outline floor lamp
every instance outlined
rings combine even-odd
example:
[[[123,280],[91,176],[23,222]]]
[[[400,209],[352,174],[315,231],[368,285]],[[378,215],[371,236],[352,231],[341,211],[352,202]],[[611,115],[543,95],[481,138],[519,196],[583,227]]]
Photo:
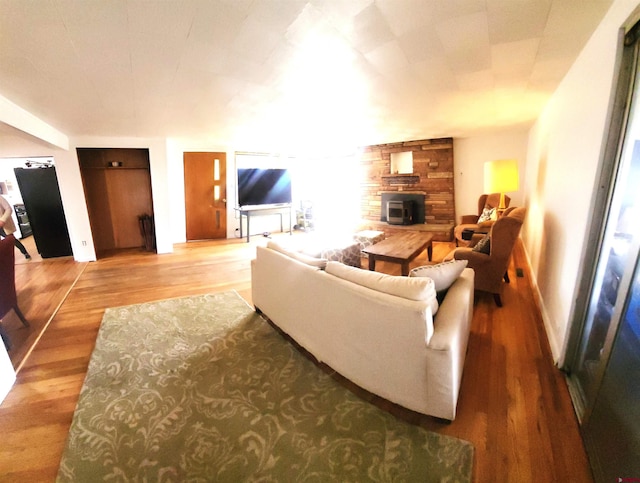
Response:
[[[505,160],[498,160],[485,162],[484,167],[484,189],[485,193],[500,193],[500,202],[497,210],[498,214],[502,214],[506,208],[505,203],[505,193],[519,190],[519,184],[518,165],[517,160],[507,159]]]

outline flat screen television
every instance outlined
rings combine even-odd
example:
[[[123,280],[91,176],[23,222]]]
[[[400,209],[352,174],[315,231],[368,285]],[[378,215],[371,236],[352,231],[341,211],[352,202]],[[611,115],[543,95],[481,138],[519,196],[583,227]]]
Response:
[[[237,175],[238,181],[238,203],[240,207],[246,206],[263,205],[272,205],[287,204],[292,202],[291,178],[288,169],[264,168],[248,168],[246,169],[238,169]]]

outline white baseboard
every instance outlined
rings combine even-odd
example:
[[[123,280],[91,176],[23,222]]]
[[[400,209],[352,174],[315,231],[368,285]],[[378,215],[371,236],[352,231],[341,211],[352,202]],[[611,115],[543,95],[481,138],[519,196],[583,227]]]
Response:
[[[529,268],[529,272],[532,279],[531,281],[531,285],[534,291],[534,295],[537,306],[540,311],[551,352],[553,358],[554,364],[558,365],[563,356],[562,352],[562,348],[557,338],[557,335],[554,329],[554,325],[549,316],[537,282],[537,278],[533,272],[530,257],[523,242],[522,246]]]

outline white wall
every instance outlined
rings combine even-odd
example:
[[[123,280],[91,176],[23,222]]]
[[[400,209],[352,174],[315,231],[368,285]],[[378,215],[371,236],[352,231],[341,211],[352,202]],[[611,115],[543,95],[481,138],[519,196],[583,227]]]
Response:
[[[518,192],[506,193],[511,199],[510,206],[524,206],[524,190],[526,175],[525,169],[527,154],[528,128],[505,129],[499,133],[488,133],[470,138],[454,138],[454,175],[455,197],[456,223],[459,222],[461,215],[477,214],[477,205],[479,196],[484,193],[484,162],[502,159],[516,159],[519,164],[520,188]]]
[[[16,131],[15,134],[3,134],[0,143],[0,157],[24,157],[49,156],[54,158],[58,180],[74,257],[78,261],[94,261],[96,258],[87,208],[76,150],[77,147],[107,148],[111,147],[126,148],[149,148],[152,190],[156,231],[157,253],[169,253],[173,251],[172,232],[170,213],[169,177],[166,144],[164,139],[90,137],[70,139],[70,150],[61,149],[27,134]]]
[[[236,205],[235,178],[235,150],[225,146],[203,140],[107,137],[84,137],[70,138],[68,151],[16,130],[14,134],[2,133],[0,145],[0,158],[48,156],[54,158],[74,256],[77,261],[95,261],[96,257],[76,149],[80,147],[107,148],[147,148],[149,152],[157,247],[158,254],[173,252],[173,244],[186,242],[183,156],[184,152],[227,152],[227,238],[238,237],[239,220],[234,209]],[[279,217],[263,217],[252,220],[253,232],[279,230]],[[9,162],[5,160],[4,165],[9,170]]]
[[[564,356],[573,301],[576,295],[578,270],[581,260],[595,178],[605,137],[604,133],[612,90],[619,29],[625,24],[638,4],[637,1],[616,0],[551,99],[531,132],[528,150],[525,196],[528,212],[522,235],[543,305],[543,317],[555,361],[561,361]]]
[[[69,143],[68,137],[56,129],[15,104],[0,94],[0,122],[5,123],[44,142],[67,151]]]
[[[169,138],[166,142],[168,171],[171,186],[169,191],[172,234],[173,243],[186,243],[185,195],[184,188],[184,152],[225,152],[227,156],[227,238],[239,238],[239,232],[240,222],[238,213],[235,209],[237,205],[236,178],[236,164],[235,153],[246,151],[244,147],[237,148],[204,139],[200,140],[177,138]],[[280,231],[280,215],[251,217],[251,234]],[[300,171],[295,165],[297,159],[284,156],[264,157],[269,167],[292,167],[293,177]],[[305,198],[299,190],[298,181],[294,179],[293,187],[294,207],[292,211],[292,224],[295,224],[295,217],[296,199]],[[246,236],[246,217],[243,221],[243,236]],[[288,230],[288,220],[283,219],[284,231]],[[313,179],[317,181],[317,176]]]

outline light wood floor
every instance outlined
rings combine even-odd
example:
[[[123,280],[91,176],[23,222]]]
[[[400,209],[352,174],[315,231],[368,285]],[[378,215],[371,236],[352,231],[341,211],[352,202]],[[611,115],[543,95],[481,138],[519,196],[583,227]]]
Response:
[[[10,312],[2,321],[3,325],[11,340],[12,348],[9,354],[14,367],[19,370],[61,304],[87,264],[75,262],[73,257],[67,257],[52,259],[42,259],[37,250],[33,236],[21,240],[32,258],[27,260],[19,250],[15,247],[15,277],[18,294],[18,304],[29,323],[31,327],[25,327],[14,312]]]
[[[258,244],[264,244],[266,239],[256,237],[248,244],[241,240],[178,244],[173,254],[159,255],[134,250],[82,265],[81,274],[33,350],[22,364],[16,384],[0,408],[1,443],[0,448],[0,481],[53,481],[103,313],[104,308],[181,296],[234,289],[250,303],[250,261]],[[497,308],[490,296],[478,293],[456,420],[450,424],[402,409],[364,393],[345,382],[348,387],[399,417],[433,431],[466,439],[475,445],[475,482],[593,481],[563,376],[553,365],[540,316],[532,295],[529,275],[522,249],[518,245],[510,269],[511,284],[506,285],[502,297],[505,307]],[[442,259],[454,245],[434,242],[434,260]],[[59,278],[71,270],[65,260],[46,263],[58,268]],[[399,275],[400,265],[379,263],[377,270]],[[427,263],[423,254],[411,264],[415,266]],[[524,268],[524,277],[516,277],[515,266]],[[32,268],[35,277],[38,262],[24,265]],[[48,301],[47,307],[57,306],[54,301]]]

